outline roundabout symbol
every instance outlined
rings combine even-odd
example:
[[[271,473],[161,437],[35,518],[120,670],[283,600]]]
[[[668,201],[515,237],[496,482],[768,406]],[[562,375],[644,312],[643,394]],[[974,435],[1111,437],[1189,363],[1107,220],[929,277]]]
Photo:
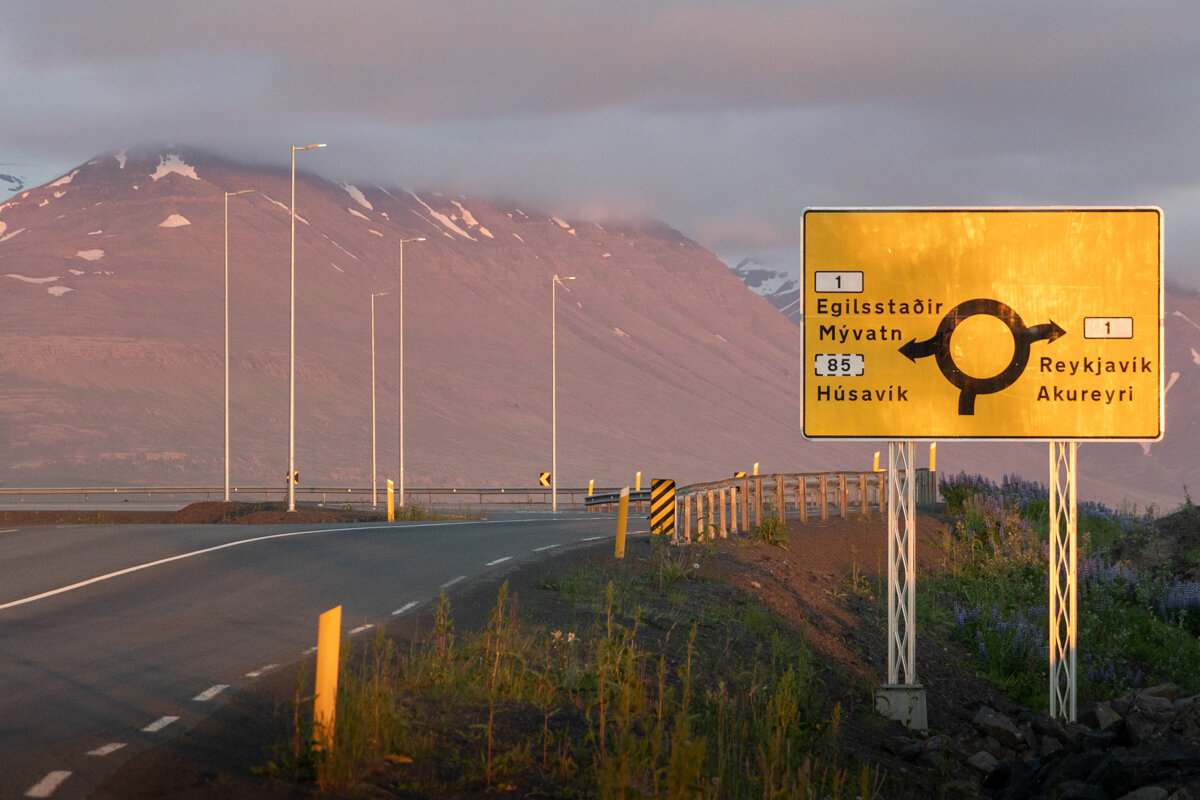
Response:
[[[900,352],[912,361],[928,356],[935,356],[939,368],[948,381],[960,389],[958,415],[973,415],[976,395],[998,392],[1012,384],[1022,373],[1029,360],[1031,343],[1044,339],[1052,343],[1066,332],[1051,319],[1048,323],[1027,327],[1016,312],[1004,303],[991,299],[979,298],[964,302],[950,310],[942,320],[932,338],[919,342],[914,338],[900,348]],[[950,351],[950,341],[955,328],[966,319],[982,313],[997,318],[1007,326],[1014,339],[1013,357],[1005,368],[993,376],[980,378],[966,374],[955,363]]]

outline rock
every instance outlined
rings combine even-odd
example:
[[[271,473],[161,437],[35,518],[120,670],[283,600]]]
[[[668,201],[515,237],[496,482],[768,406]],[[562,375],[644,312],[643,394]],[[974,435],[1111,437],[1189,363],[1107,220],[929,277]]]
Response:
[[[981,706],[972,722],[979,731],[986,736],[990,736],[1005,747],[1014,748],[1022,746],[1025,741],[1019,728],[1006,716],[987,706]]]
[[[1056,739],[1061,743],[1065,745],[1071,742],[1073,737],[1064,725],[1056,719],[1043,714],[1035,716],[1032,722],[1033,730],[1040,735],[1045,736],[1050,736]]]
[[[1168,797],[1168,790],[1157,786],[1150,787],[1142,787],[1119,797],[1118,800],[1166,800]]]
[[[1168,800],[1200,800],[1200,781],[1189,784],[1178,789],[1169,796]]]
[[[1189,702],[1181,706],[1176,704],[1176,713],[1170,728],[1181,736],[1185,740],[1194,744],[1200,744],[1200,696],[1192,697]]]
[[[1043,758],[1052,758],[1061,755],[1066,749],[1062,741],[1050,735],[1040,735],[1038,741],[1038,746],[1037,753]]]
[[[1111,704],[1103,701],[1089,704],[1079,711],[1077,716],[1079,722],[1095,731],[1105,731],[1111,729],[1121,722],[1122,718],[1113,708]]]
[[[980,750],[967,759],[967,764],[985,776],[989,774],[999,765],[999,761],[993,756],[985,750]]]

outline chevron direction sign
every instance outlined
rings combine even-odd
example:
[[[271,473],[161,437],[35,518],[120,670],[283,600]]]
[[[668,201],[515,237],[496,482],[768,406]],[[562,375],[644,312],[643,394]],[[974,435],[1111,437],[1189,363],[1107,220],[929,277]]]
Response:
[[[539,472],[539,484],[544,487],[551,487],[551,472]]]
[[[1155,207],[1103,208],[811,209],[804,213],[803,429],[807,439],[985,439],[1158,440],[1163,434],[1163,347],[1162,212]]]
[[[651,533],[658,534],[674,534],[676,522],[676,484],[674,480],[662,479],[651,479],[651,510],[650,517]]]

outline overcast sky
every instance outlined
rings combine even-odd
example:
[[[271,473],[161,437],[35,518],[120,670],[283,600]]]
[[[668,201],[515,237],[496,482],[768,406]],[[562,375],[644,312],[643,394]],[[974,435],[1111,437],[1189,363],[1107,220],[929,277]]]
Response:
[[[225,2],[8,0],[0,10],[0,170],[41,184],[102,152],[143,143],[194,145],[234,158],[288,165],[291,146],[327,141],[328,148],[303,154],[301,167],[333,179],[511,197],[560,214],[591,218],[634,213],[658,217],[731,262],[753,254],[798,266],[801,212],[809,206],[1154,205],[1164,208],[1167,280],[1200,290],[1200,2],[940,0],[936,2],[757,0],[507,0],[503,2],[252,0]]]

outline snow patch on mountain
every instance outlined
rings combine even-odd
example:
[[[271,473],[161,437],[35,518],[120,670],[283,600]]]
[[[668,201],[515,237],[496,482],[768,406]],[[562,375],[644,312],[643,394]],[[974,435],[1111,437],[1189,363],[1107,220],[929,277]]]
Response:
[[[21,228],[15,230],[8,234],[0,235],[0,242],[3,242],[13,238],[27,229],[25,228]],[[0,232],[1,234],[4,228],[0,228]]]
[[[35,278],[13,273],[8,273],[5,277],[11,278],[23,282],[33,284],[40,284],[44,283],[55,282],[59,280],[59,276],[43,277]]]
[[[343,182],[341,186],[352,198],[362,206],[369,210],[374,210],[373,206],[367,199],[361,190],[354,186]]]
[[[118,163],[120,169],[124,170],[127,160],[127,149],[123,149],[114,154],[114,157]]]
[[[447,228],[461,236],[472,241],[479,241],[461,228],[448,216],[435,210],[414,193],[410,192],[408,193],[427,210],[431,216]]]
[[[369,218],[360,212],[355,209],[351,208],[347,208],[347,211],[352,215],[360,218],[364,220],[370,222]]]
[[[96,261],[104,257],[105,251],[101,249],[77,250],[76,257],[89,261]]]
[[[478,228],[478,232],[482,235],[492,239],[496,237],[485,227],[481,225],[468,209],[465,208],[461,202],[453,201],[453,205],[457,206],[464,222],[470,228]]]
[[[170,214],[163,222],[159,223],[159,227],[170,228],[185,226],[192,224],[189,220],[178,214]]]
[[[47,293],[56,297],[60,297],[69,292],[73,291],[72,288],[64,286],[54,286],[46,288]]]
[[[69,184],[78,173],[78,168],[54,182],[47,185],[51,188]]]
[[[155,172],[151,174],[151,178],[156,181],[169,174],[175,173],[198,181],[199,179],[194,167],[184,162],[178,154],[170,154],[166,156],[160,156],[160,162]]]

